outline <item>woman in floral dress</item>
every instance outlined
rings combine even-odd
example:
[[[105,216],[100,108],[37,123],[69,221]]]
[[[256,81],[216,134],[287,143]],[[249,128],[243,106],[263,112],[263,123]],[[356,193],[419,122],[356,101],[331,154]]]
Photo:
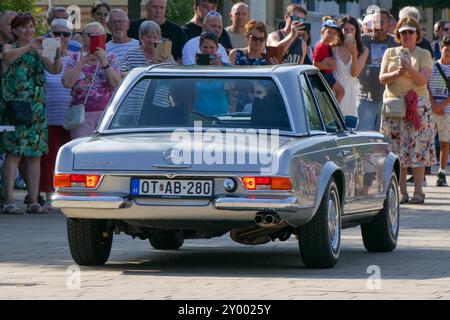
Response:
[[[3,49],[3,58],[1,67],[2,79],[0,97],[0,118],[5,125],[15,125],[15,130],[14,132],[3,133],[0,143],[0,153],[6,153],[6,159],[3,166],[3,178],[5,190],[5,203],[2,208],[2,214],[22,214],[23,210],[14,205],[14,181],[19,162],[22,158],[25,162],[25,170],[24,174],[29,194],[29,203],[27,213],[41,213],[41,208],[38,202],[40,167],[40,157],[48,151],[48,137],[46,121],[46,113],[44,103],[44,86],[45,82],[44,69],[52,73],[57,73],[62,69],[58,49],[55,59],[41,57],[42,38],[34,39],[35,29],[35,22],[30,13],[19,13],[13,20],[11,25],[16,41],[11,45],[5,45]],[[30,103],[32,114],[31,125],[16,125],[6,112],[6,102],[14,100],[24,101]]]
[[[432,60],[430,52],[415,45],[421,40],[421,28],[415,20],[410,18],[404,18],[398,22],[395,33],[397,41],[401,43],[401,46],[387,49],[384,54],[381,66],[380,79],[381,83],[387,85],[384,94],[385,98],[404,97],[405,101],[415,101],[415,103],[407,103],[407,114],[405,118],[383,116],[381,132],[393,140],[395,153],[398,154],[401,163],[400,184],[400,189],[402,196],[400,203],[423,204],[425,199],[422,186],[426,166],[432,165],[436,160],[434,141],[434,124],[431,113],[431,107],[427,85],[432,69]],[[413,198],[408,198],[406,176],[408,167],[412,168],[415,186]],[[406,56],[403,52],[408,52]]]

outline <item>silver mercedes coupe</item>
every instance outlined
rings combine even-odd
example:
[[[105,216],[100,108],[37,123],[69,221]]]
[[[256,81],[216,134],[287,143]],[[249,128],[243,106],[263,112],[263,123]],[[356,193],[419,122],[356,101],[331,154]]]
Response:
[[[188,67],[164,64],[132,70],[121,83],[110,102],[94,135],[72,141],[61,148],[58,154],[54,182],[56,190],[51,202],[67,216],[67,228],[70,251],[75,262],[80,265],[102,265],[109,259],[114,234],[123,233],[143,240],[148,239],[153,248],[159,250],[175,250],[181,247],[185,239],[208,239],[229,234],[232,240],[245,245],[258,245],[277,240],[285,241],[294,235],[298,241],[303,264],[309,268],[329,268],[335,266],[340,254],[342,229],[360,225],[365,248],[371,252],[387,252],[395,249],[399,231],[399,202],[398,181],[400,166],[389,139],[378,133],[355,131],[356,118],[342,116],[330,89],[316,68],[310,66],[288,65],[253,67]]]

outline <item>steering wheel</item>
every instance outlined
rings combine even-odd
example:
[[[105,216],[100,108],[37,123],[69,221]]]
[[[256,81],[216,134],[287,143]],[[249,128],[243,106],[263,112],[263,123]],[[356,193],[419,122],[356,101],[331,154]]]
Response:
[[[222,123],[220,122],[222,121],[218,118],[214,116],[208,116],[202,113],[196,111],[192,111],[192,114],[198,115],[200,117],[208,121],[210,125],[214,125]]]

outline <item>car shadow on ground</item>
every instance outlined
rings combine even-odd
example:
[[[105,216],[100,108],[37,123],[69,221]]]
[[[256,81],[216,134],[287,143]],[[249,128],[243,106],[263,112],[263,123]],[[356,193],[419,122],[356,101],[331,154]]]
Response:
[[[288,248],[258,249],[249,250],[192,247],[188,245],[177,251],[154,251],[147,254],[134,255],[132,261],[115,260],[113,252],[110,261],[104,266],[95,268],[95,270],[110,271],[121,271],[123,275],[131,276],[154,275],[171,277],[175,276],[190,277],[256,277],[306,279],[368,279],[374,267],[379,268],[383,279],[419,280],[424,279],[436,279],[450,276],[450,250],[414,248],[402,248],[390,253],[368,253],[362,248],[343,248],[339,261],[333,269],[308,269],[303,265],[298,249],[292,246]],[[404,261],[411,261],[408,266],[404,266]]]

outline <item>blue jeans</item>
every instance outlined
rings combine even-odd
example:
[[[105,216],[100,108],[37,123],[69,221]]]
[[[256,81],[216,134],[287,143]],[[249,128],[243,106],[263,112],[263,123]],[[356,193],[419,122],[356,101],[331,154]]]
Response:
[[[358,107],[358,115],[359,121],[358,130],[363,131],[373,131],[380,132],[381,118],[382,101],[374,101],[360,100]]]

